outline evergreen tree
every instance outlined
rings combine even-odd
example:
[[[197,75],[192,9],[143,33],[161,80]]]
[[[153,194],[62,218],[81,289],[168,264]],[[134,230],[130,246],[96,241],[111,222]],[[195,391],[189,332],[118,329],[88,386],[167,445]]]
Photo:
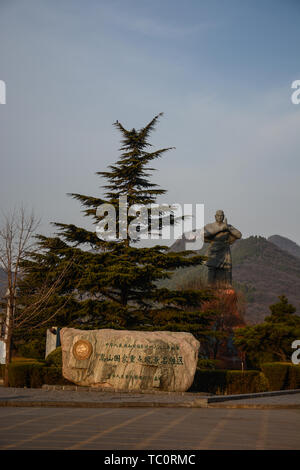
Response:
[[[296,309],[293,305],[288,303],[286,296],[280,296],[278,302],[270,306],[271,314],[265,318],[263,323],[252,326],[248,326],[236,330],[234,343],[241,351],[245,353],[249,364],[253,367],[259,367],[260,363],[271,361],[290,361],[291,356],[293,351],[291,347],[292,343],[295,339],[299,339],[300,335],[300,320],[299,316],[295,315]]]
[[[199,308],[204,300],[211,298],[210,291],[188,290],[169,290],[159,286],[159,281],[168,278],[176,268],[200,265],[203,261],[203,257],[187,250],[179,253],[170,252],[166,246],[158,245],[146,248],[137,247],[135,243],[140,240],[138,235],[134,241],[127,238],[116,240],[102,240],[97,235],[96,230],[88,230],[71,224],[55,223],[58,231],[55,237],[38,236],[40,249],[23,262],[24,275],[21,285],[20,308],[28,308],[46,285],[50,286],[58,279],[57,284],[45,301],[34,319],[36,325],[80,326],[84,328],[149,329],[160,329],[180,331],[190,331],[199,337],[206,332],[209,324],[208,314],[200,313]],[[145,206],[156,201],[158,196],[163,195],[166,191],[150,181],[150,176],[153,169],[149,167],[150,162],[162,156],[172,148],[167,148],[151,151],[149,137],[162,113],[153,118],[144,128],[127,130],[118,121],[113,125],[121,132],[122,138],[121,155],[115,164],[109,166],[108,170],[96,173],[106,180],[103,198],[95,197],[73,193],[69,194],[82,204],[84,215],[91,217],[94,225],[104,221],[105,216],[97,214],[97,209],[101,204],[110,203],[115,209],[118,234],[125,228],[120,224],[119,197],[127,197],[126,211],[133,205]],[[168,211],[161,207],[163,221],[169,218]],[[176,219],[170,218],[170,224],[176,223]],[[127,223],[133,220],[130,216]]]

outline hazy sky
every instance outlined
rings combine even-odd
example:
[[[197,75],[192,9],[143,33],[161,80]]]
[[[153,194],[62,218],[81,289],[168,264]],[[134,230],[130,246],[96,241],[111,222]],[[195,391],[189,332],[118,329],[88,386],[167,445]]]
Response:
[[[49,234],[53,230],[49,222],[54,221],[89,226],[89,220],[82,217],[80,204],[65,195],[68,191],[97,196],[102,194],[100,187],[105,182],[95,175],[117,159],[120,136],[112,124],[117,118],[126,128],[142,127],[161,111],[165,113],[151,139],[156,147],[173,146],[177,148],[155,163],[154,181],[169,191],[160,202],[205,203],[205,223],[212,221],[216,209],[224,209],[229,221],[241,230],[244,236],[282,234],[300,243],[299,192],[300,106],[291,103],[291,83],[300,78],[300,0],[150,0],[0,0],[0,79],[7,83],[7,105],[0,105],[1,177],[0,186],[1,209],[7,210],[22,203],[42,217],[41,232]]]

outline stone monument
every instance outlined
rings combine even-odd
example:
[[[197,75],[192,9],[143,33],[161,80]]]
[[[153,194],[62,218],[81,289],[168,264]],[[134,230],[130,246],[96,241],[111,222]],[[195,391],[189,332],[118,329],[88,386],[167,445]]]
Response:
[[[106,329],[96,330],[82,330],[70,328],[62,328],[60,334],[62,348],[63,376],[70,381],[79,385],[118,390],[153,390],[180,392],[188,390],[192,384],[197,364],[200,343],[189,333],[160,331],[150,332]]]
[[[46,343],[45,358],[53,351],[58,347],[60,346],[60,328],[54,327],[50,327],[52,328],[47,329],[46,336]]]
[[[215,215],[215,222],[205,225],[204,230],[204,242],[209,243],[207,254],[208,258],[206,265],[208,268],[208,283],[211,285],[216,285],[228,287],[231,287],[232,283],[232,263],[230,247],[236,240],[241,238],[242,236],[241,232],[232,226],[228,224],[226,219],[222,210],[218,210]]]

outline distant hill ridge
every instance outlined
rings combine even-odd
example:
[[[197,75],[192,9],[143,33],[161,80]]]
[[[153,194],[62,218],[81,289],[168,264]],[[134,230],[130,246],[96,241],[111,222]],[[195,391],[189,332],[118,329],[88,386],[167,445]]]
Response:
[[[291,240],[285,237],[278,235],[273,235],[268,238],[268,240],[280,248],[288,252],[292,255],[298,258],[300,258],[300,247],[298,244]]]

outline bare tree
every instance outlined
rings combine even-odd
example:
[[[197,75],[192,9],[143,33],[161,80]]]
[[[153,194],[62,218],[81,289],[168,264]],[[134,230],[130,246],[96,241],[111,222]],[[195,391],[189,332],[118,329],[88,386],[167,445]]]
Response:
[[[29,327],[30,330],[41,327],[53,319],[67,304],[72,296],[72,293],[64,297],[63,303],[49,314],[47,308],[53,294],[59,291],[66,275],[72,268],[75,262],[75,254],[72,255],[68,261],[57,275],[54,280],[49,275],[45,275],[44,282],[40,285],[35,287],[35,292],[31,300],[28,305],[19,306],[17,301],[18,293],[18,284],[24,274],[21,267],[22,261],[29,258],[32,252],[38,250],[38,243],[34,236],[40,221],[35,216],[33,213],[27,214],[24,208],[20,209],[8,214],[4,214],[0,230],[0,265],[5,272],[6,276],[6,313],[4,329],[4,340],[6,348],[5,369],[5,375],[4,384],[8,387],[8,366],[11,361],[12,351],[12,341],[13,333],[19,328]],[[79,286],[81,281],[80,279],[75,287],[76,290]],[[44,312],[45,319],[41,320],[41,315]]]
[[[18,280],[20,273],[20,264],[22,259],[26,256],[26,252],[33,249],[35,242],[33,236],[40,222],[33,213],[27,214],[25,209],[22,207],[10,213],[2,215],[2,223],[0,227],[0,263],[2,268],[6,274],[7,292],[6,290],[7,307],[5,323],[5,328],[4,339],[6,347],[6,357],[5,378],[4,382],[7,387],[8,383],[8,365],[11,361],[11,349],[12,337],[15,320],[15,308],[18,284]]]

